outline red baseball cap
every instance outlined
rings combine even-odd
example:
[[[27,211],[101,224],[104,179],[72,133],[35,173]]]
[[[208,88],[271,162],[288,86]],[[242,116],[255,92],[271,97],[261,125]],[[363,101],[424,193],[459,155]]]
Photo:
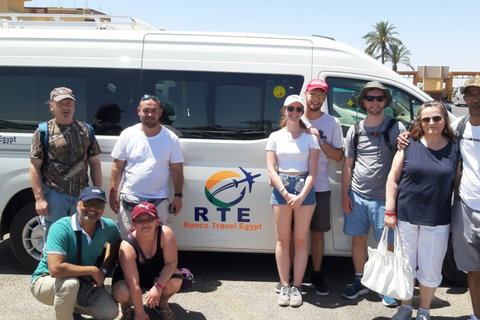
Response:
[[[133,210],[132,216],[132,220],[136,218],[138,216],[143,213],[147,213],[156,218],[157,216],[157,211],[155,205],[151,203],[147,202],[143,202],[136,205]]]
[[[308,91],[319,88],[326,92],[328,91],[328,84],[324,81],[320,79],[312,79],[308,84],[306,88],[306,91]]]

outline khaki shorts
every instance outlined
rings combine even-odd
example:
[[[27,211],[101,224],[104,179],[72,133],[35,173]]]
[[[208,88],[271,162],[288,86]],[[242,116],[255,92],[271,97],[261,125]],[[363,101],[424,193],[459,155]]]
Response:
[[[480,212],[469,207],[460,199],[456,199],[452,211],[453,243],[454,255],[457,266],[458,269],[464,271],[480,271]]]

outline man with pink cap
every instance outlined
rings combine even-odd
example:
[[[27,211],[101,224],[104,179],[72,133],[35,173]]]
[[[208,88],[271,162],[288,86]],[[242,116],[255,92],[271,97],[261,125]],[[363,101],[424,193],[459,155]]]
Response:
[[[325,286],[321,272],[321,267],[324,249],[324,232],[331,230],[330,219],[330,200],[331,194],[328,174],[329,170],[329,160],[332,159],[337,162],[341,161],[343,157],[343,141],[341,125],[336,118],[322,111],[321,108],[327,97],[328,89],[328,84],[321,79],[312,79],[307,86],[305,92],[306,109],[302,119],[312,134],[316,135],[320,146],[320,152],[318,166],[318,171],[314,186],[315,195],[317,204],[310,224],[311,236],[312,272],[311,281],[316,293],[321,296],[325,296],[329,294],[327,287]]]

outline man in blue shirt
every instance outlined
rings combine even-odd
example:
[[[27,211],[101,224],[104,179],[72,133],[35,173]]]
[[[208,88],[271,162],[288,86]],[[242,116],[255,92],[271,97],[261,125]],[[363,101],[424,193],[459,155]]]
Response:
[[[32,276],[30,287],[32,293],[36,299],[45,304],[54,306],[57,320],[74,319],[73,313],[87,314],[96,319],[115,319],[118,315],[118,306],[111,296],[103,287],[106,271],[117,259],[120,242],[120,233],[114,221],[110,219],[102,218],[106,201],[105,192],[99,188],[89,186],[82,191],[77,202],[77,213],[60,219],[51,226],[48,236],[47,246],[42,259]],[[91,276],[93,280],[93,285],[97,287],[100,292],[94,305],[89,307],[79,306],[77,302],[77,295],[80,285],[78,277]],[[98,258],[102,253],[106,242],[111,245],[100,268],[95,265]],[[77,231],[80,232],[81,242],[81,264],[78,263]]]

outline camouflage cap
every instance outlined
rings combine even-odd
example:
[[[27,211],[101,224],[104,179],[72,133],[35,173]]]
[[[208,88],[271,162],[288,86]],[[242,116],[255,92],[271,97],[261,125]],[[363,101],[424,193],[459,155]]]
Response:
[[[466,80],[465,84],[464,82],[464,86],[461,92],[463,94],[464,94],[467,88],[470,87],[474,86],[476,87],[480,87],[480,75],[473,75],[475,76],[470,76],[468,80]]]
[[[67,98],[75,100],[75,98],[73,94],[73,91],[69,88],[63,87],[59,87],[52,90],[50,96],[50,100],[53,100],[57,102]]]

